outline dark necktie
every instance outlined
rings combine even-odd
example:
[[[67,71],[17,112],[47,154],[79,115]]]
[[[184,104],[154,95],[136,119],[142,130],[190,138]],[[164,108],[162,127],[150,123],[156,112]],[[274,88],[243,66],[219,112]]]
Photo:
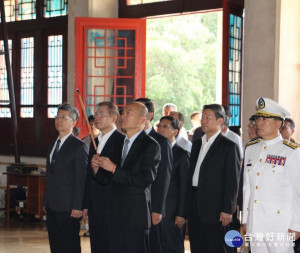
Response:
[[[56,145],[56,146],[51,159],[51,166],[53,167],[55,163],[56,156],[59,150],[59,146],[61,141],[62,140],[58,139]]]
[[[128,151],[128,145],[130,141],[131,140],[125,139],[125,142],[122,155],[121,162],[121,166],[123,166],[123,164],[126,158]]]

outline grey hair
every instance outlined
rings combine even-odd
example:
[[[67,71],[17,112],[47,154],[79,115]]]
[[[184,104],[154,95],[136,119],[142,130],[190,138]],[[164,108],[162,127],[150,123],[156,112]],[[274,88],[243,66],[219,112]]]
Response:
[[[70,116],[73,121],[77,121],[80,115],[78,110],[77,109],[77,108],[70,104],[66,103],[63,103],[58,106],[58,111],[61,110],[67,111],[70,112]]]

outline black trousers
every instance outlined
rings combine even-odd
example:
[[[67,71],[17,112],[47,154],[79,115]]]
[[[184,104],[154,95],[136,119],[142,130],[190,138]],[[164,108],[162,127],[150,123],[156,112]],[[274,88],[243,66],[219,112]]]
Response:
[[[89,222],[90,242],[91,248],[91,252],[94,253],[109,253],[108,240],[108,224],[106,223],[106,219],[105,215],[98,214],[92,213],[93,214],[89,214],[89,219],[88,217]]]
[[[122,228],[119,226],[115,224],[110,223],[108,227],[109,251],[111,253],[148,253],[147,242],[149,239],[149,229]]]
[[[161,221],[159,224],[155,225],[152,224],[150,231],[149,238],[149,243],[148,247],[149,249],[149,253],[163,253],[162,246],[162,234]]]
[[[200,221],[199,218],[196,197],[196,192],[192,192],[192,202],[191,213],[188,224],[189,228],[189,236],[191,251],[191,253],[224,253],[229,252],[225,244],[224,237],[227,231],[227,228],[221,226],[221,223],[211,224],[207,224]]]
[[[51,253],[80,253],[81,251],[79,232],[80,232],[80,219],[73,218],[70,216],[72,212],[58,212],[52,211],[48,209],[46,214],[47,218],[47,222],[48,234],[50,246]]]
[[[175,220],[168,220],[162,219],[161,225],[162,231],[162,244],[163,252],[166,253],[184,253],[184,246],[183,227],[179,229],[175,224]]]

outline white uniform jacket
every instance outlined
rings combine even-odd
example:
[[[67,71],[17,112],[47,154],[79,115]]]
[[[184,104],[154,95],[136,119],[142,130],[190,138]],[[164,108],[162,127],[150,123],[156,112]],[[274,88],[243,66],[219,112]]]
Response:
[[[264,140],[258,139],[249,143],[246,148],[245,152],[244,167],[243,202],[243,215],[242,224],[247,223],[247,233],[286,233],[289,228],[296,231],[300,231],[300,149],[298,145],[282,139],[280,135],[272,140]]]

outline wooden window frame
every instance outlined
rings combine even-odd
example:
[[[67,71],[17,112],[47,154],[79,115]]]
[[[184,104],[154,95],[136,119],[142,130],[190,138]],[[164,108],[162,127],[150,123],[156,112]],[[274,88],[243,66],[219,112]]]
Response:
[[[40,10],[37,14],[37,18],[30,20],[7,22],[8,37],[12,40],[12,66],[17,112],[18,131],[17,135],[20,155],[25,156],[36,156],[45,157],[47,153],[49,143],[58,136],[54,126],[54,118],[47,118],[48,103],[47,99],[48,75],[48,36],[53,35],[63,35],[63,101],[67,100],[67,58],[68,36],[68,16],[61,16],[50,18],[43,18],[41,5],[42,0],[37,0],[37,4],[36,8]],[[34,36],[34,89],[34,118],[20,118],[20,39],[29,36]],[[0,118],[0,130],[4,135],[0,142],[0,155],[14,155],[12,118]],[[2,32],[0,38],[2,40]]]

